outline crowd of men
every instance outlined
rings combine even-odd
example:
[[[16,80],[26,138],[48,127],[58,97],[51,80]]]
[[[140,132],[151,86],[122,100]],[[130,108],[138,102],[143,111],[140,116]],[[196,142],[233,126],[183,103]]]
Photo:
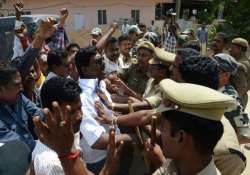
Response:
[[[162,36],[153,21],[149,27],[143,24],[135,25],[129,25],[126,19],[121,28],[122,35],[117,38],[112,35],[119,29],[118,24],[112,23],[108,31],[104,34],[98,26],[92,30],[90,34],[92,38],[88,46],[82,48],[76,43],[70,43],[65,35],[64,25],[69,13],[66,8],[61,9],[59,23],[51,18],[42,20],[32,38],[27,36],[27,27],[21,20],[23,4],[18,2],[14,6],[16,13],[14,55],[11,60],[4,59],[0,61],[0,174],[26,175],[85,175],[89,174],[110,175],[114,174],[121,175],[135,174],[172,175],[239,175],[244,171],[247,161],[240,144],[250,144],[250,135],[249,118],[245,110],[248,100],[247,92],[250,88],[250,61],[247,57],[247,51],[249,47],[247,40],[238,37],[229,42],[227,35],[223,33],[217,33],[212,42],[210,55],[207,51],[208,39],[208,29],[203,23],[197,32],[190,28],[181,32],[172,15],[170,20],[164,25]],[[230,49],[226,48],[230,42]]]

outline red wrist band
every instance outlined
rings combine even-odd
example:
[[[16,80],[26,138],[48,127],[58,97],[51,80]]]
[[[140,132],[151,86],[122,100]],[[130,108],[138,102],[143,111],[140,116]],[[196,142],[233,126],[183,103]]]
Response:
[[[59,159],[63,159],[72,160],[76,159],[78,156],[79,158],[80,152],[81,151],[77,150],[73,152],[71,152],[69,153],[64,155],[62,154],[63,155],[58,155]]]

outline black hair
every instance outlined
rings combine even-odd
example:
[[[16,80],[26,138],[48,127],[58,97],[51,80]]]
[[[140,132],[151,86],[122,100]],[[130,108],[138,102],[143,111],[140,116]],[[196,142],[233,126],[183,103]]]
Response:
[[[80,47],[77,43],[70,43],[67,47],[66,49],[68,53],[72,48],[76,47],[79,51]]]
[[[194,115],[178,111],[172,110],[171,111],[163,112],[162,114],[164,118],[170,122],[170,133],[172,137],[176,134],[176,132],[180,130],[184,130],[184,131],[192,136],[196,150],[201,154],[212,154],[215,146],[223,134],[223,126],[221,122],[219,121],[215,121],[202,118],[198,117]]]
[[[47,108],[52,109],[51,106],[53,101],[57,101],[58,103],[63,102],[71,102],[75,100],[80,95],[82,91],[77,82],[69,78],[65,78],[57,76],[58,77],[54,77],[44,83],[41,90],[41,98],[42,106]]]
[[[136,31],[129,31],[128,34],[130,35],[136,33]]]
[[[138,51],[142,49],[146,50],[152,54],[154,54],[154,51],[148,48],[144,47],[141,47],[137,49],[137,53],[140,52]]]
[[[87,46],[89,47],[82,48],[79,50],[75,57],[75,62],[77,69],[78,72],[81,77],[83,76],[83,74],[81,70],[82,67],[85,66],[83,67],[88,67],[90,63],[91,57],[95,56],[97,53],[96,47],[91,46]]]
[[[227,42],[228,44],[228,36],[225,34],[227,33],[219,32],[217,33],[216,33],[215,37],[217,37],[221,39],[222,39],[222,40],[226,46]]]
[[[131,40],[128,35],[121,35],[118,39],[118,43],[121,44],[121,42],[129,40],[130,41]]]
[[[187,57],[198,56],[201,54],[199,52],[191,48],[183,48],[181,49],[177,49],[177,55],[181,57],[183,59],[185,59]]]
[[[118,40],[114,37],[112,37],[108,39],[105,46],[107,48],[109,45],[118,43]]]
[[[199,42],[195,41],[189,41],[183,44],[183,48],[190,48],[195,50],[199,52],[201,51],[201,48]]]
[[[200,85],[212,88],[213,89],[217,90],[219,85],[219,66],[217,62],[213,59],[210,58],[206,56],[192,56],[190,57],[186,57],[182,59],[182,63],[179,66],[179,70],[184,81],[188,83],[191,83]]]
[[[68,54],[66,51],[62,50],[53,50],[49,52],[48,55],[47,60],[48,64],[48,68],[51,72],[52,68],[52,66],[58,66],[62,64],[62,60],[66,58],[67,58]]]
[[[141,22],[138,26],[139,28],[144,27],[146,28],[146,25],[142,23]]]
[[[1,60],[0,63],[0,86],[4,86],[8,84],[13,78],[19,70],[18,69],[16,66],[12,65],[10,61],[5,59],[6,60]]]

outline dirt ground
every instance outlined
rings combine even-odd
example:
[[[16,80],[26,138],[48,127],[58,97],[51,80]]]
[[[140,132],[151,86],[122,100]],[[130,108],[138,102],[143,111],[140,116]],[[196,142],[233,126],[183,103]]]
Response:
[[[79,44],[81,47],[88,46],[89,44],[90,38],[91,38],[90,34],[91,30],[82,29],[82,30],[75,32],[67,32],[69,36],[71,42],[75,42]],[[120,30],[117,30],[114,34],[113,36],[117,37],[121,35],[121,34]],[[103,27],[102,29],[103,35],[109,28],[107,27]]]

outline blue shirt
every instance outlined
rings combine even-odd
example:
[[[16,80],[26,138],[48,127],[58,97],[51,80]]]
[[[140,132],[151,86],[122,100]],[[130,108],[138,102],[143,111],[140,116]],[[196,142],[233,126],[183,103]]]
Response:
[[[34,128],[33,121],[32,123],[32,118],[35,116],[39,116],[43,119],[43,114],[41,109],[39,108],[22,94],[20,94],[19,98],[16,104],[12,106],[0,103],[0,143],[3,143],[8,142],[13,140],[17,140],[25,142],[30,148],[32,151],[35,145],[35,141],[31,133]]]
[[[198,38],[201,43],[207,43],[208,36],[208,32],[207,28],[202,28],[201,26],[198,30],[197,35]]]

